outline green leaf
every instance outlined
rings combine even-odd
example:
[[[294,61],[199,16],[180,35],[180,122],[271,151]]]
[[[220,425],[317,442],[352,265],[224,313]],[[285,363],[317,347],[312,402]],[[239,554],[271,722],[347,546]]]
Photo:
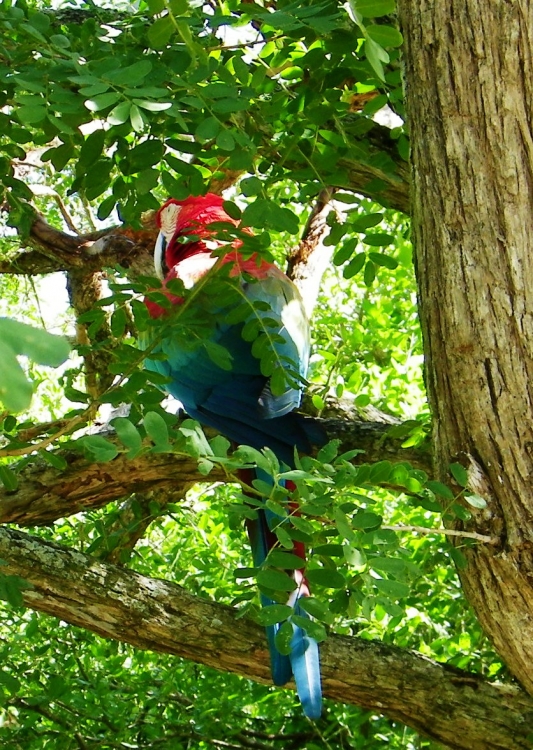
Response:
[[[465,570],[468,566],[468,561],[462,551],[457,548],[450,546],[449,551],[450,556],[459,570]]]
[[[370,468],[370,472],[369,481],[376,484],[380,483],[384,483],[389,481],[393,468],[393,464],[389,461],[385,460],[374,463]]]
[[[313,597],[301,597],[299,601],[299,606],[306,612],[317,619],[328,624],[333,624],[334,616],[325,602]]]
[[[85,102],[85,107],[91,111],[99,111],[115,104],[122,96],[116,92],[109,92],[87,99]]]
[[[148,59],[141,59],[135,63],[124,68],[121,67],[107,74],[107,78],[116,84],[126,84],[130,86],[134,86],[143,81],[152,70],[153,66],[151,61]]]
[[[148,31],[148,39],[153,49],[161,49],[167,45],[174,32],[174,28],[172,20],[169,16],[164,16],[164,17],[157,19],[151,26]]]
[[[402,35],[396,28],[386,25],[376,25],[367,25],[366,30],[369,36],[376,42],[383,47],[398,47],[402,45],[403,41]]]
[[[97,211],[97,215],[98,219],[102,221],[106,219],[110,215],[114,208],[116,204],[116,199],[114,196],[110,196],[103,200],[99,206]]]
[[[284,621],[293,614],[293,608],[287,605],[274,604],[272,605],[268,605],[262,608],[258,614],[257,619],[260,624],[264,626],[270,626]]]
[[[20,691],[21,685],[20,681],[14,677],[7,671],[1,670],[0,673],[0,684],[5,686],[9,692],[14,695]]]
[[[110,84],[106,82],[100,81],[98,83],[92,84],[88,86],[84,86],[79,89],[79,93],[86,97],[90,97],[107,92],[110,88]]]
[[[282,571],[271,569],[265,569],[258,572],[256,579],[258,584],[258,585],[272,590],[290,592],[296,589],[296,583],[290,576]]]
[[[153,411],[149,411],[144,415],[143,423],[148,436],[156,446],[170,449],[168,428],[164,418],[158,413]]]
[[[257,568],[236,568],[234,571],[234,576],[236,580],[246,579],[250,579],[255,577],[257,572]]]
[[[236,144],[235,139],[232,134],[229,130],[224,129],[217,135],[216,140],[216,144],[221,150],[228,151],[233,151]]]
[[[97,435],[89,435],[81,438],[78,441],[90,459],[96,462],[108,462],[114,459],[118,454],[118,449],[114,444],[101,436]]]
[[[370,18],[375,18],[395,13],[396,9],[396,0],[353,0],[353,6],[358,13],[363,17]]]
[[[407,567],[405,562],[401,558],[381,557],[375,557],[377,558],[372,558],[368,561],[371,568],[377,571],[395,575],[401,575],[405,573]]]
[[[327,543],[318,545],[313,548],[313,554],[326,557],[344,557],[343,548],[343,544]]]
[[[342,265],[351,257],[358,243],[358,239],[353,237],[346,240],[336,252],[333,259],[333,263],[337,266]]]
[[[99,129],[89,135],[82,146],[80,151],[78,164],[85,169],[90,165],[93,165],[102,153],[105,142],[105,132],[103,129]]]
[[[318,642],[323,642],[327,636],[326,630],[322,624],[309,619],[309,618],[302,615],[296,615],[296,614],[291,617],[291,622],[304,630],[306,634]]]
[[[446,485],[440,482],[432,480],[426,481],[426,487],[432,492],[436,495],[441,497],[447,500],[453,500],[455,496],[451,489]]]
[[[33,389],[17,359],[12,348],[0,340],[0,402],[2,402],[8,411],[17,412],[23,411],[30,406]]]
[[[284,622],[276,633],[275,638],[275,645],[278,651],[283,655],[289,655],[291,651],[291,644],[294,632],[292,624],[288,621]]]
[[[194,135],[197,140],[201,142],[206,142],[216,138],[222,127],[220,121],[214,117],[207,117],[201,121],[195,131]]]
[[[373,261],[376,265],[380,266],[385,267],[391,270],[395,270],[399,265],[396,259],[391,257],[384,254],[373,252],[369,252],[368,255],[369,259]]]
[[[142,448],[142,439],[140,434],[134,424],[128,418],[118,417],[111,421],[111,424],[114,428],[120,440],[129,450],[127,456],[131,459],[138,455]]]
[[[410,592],[410,587],[408,584],[395,580],[375,579],[374,584],[378,590],[388,596],[391,596],[395,598],[402,598],[408,596]]]
[[[65,458],[58,453],[50,450],[40,450],[39,454],[42,458],[55,468],[61,471],[67,468],[68,464]]]
[[[381,516],[369,511],[363,511],[355,514],[352,519],[352,523],[355,528],[365,530],[379,528],[383,520]]]
[[[63,337],[51,334],[41,329],[7,318],[0,318],[0,338],[2,342],[10,346],[16,354],[24,355],[39,364],[57,367],[65,361],[70,351],[70,346],[67,340]]]
[[[306,571],[306,576],[311,584],[319,585],[324,587],[340,589],[346,587],[346,581],[342,575],[337,571],[324,568],[318,569],[310,569]]]
[[[468,483],[468,475],[467,471],[461,464],[457,463],[452,463],[449,467],[450,472],[454,478],[457,483],[462,487],[466,487]]]
[[[368,60],[376,75],[381,81],[385,81],[385,75],[383,67],[383,62],[388,63],[390,59],[384,49],[369,37],[366,37],[365,42],[365,53]]]
[[[16,114],[21,123],[26,124],[31,124],[43,121],[47,115],[47,111],[44,106],[32,105],[30,106],[24,106],[16,109]]]
[[[297,234],[299,230],[299,221],[297,217],[290,209],[278,206],[276,203],[270,203],[269,226],[278,231],[286,231],[291,234]]]
[[[366,260],[366,252],[361,252],[354,257],[345,267],[343,271],[343,276],[345,279],[349,279],[359,273],[365,264]]]
[[[369,213],[357,217],[355,220],[351,221],[351,225],[352,231],[359,232],[365,231],[370,228],[374,227],[381,223],[384,217],[384,213]]]
[[[130,111],[130,121],[133,128],[135,132],[143,132],[145,126],[145,122],[140,110],[137,106],[133,104]]]
[[[26,580],[17,576],[6,576],[0,574],[0,599],[7,601],[12,607],[23,607],[24,604],[22,592],[26,589],[30,589],[34,587]]]
[[[112,125],[118,125],[122,124],[127,121],[130,115],[131,105],[129,101],[124,101],[113,108],[107,117],[107,121]]]
[[[232,370],[232,366],[233,358],[229,351],[223,346],[207,339],[203,339],[202,343],[209,357],[212,361],[214,363],[223,370],[228,371]]]
[[[464,498],[467,503],[473,507],[480,509],[487,508],[487,502],[483,497],[473,493],[465,493]]]
[[[124,307],[119,307],[112,313],[110,325],[112,334],[116,338],[120,338],[124,335],[125,329],[127,322],[127,316]]]
[[[376,233],[372,234],[365,234],[363,241],[366,244],[371,246],[384,247],[394,243],[395,239],[392,235],[384,233]]]
[[[158,139],[150,138],[137,146],[129,152],[129,158],[130,165],[128,174],[142,171],[157,164],[162,160],[164,149],[163,143]]]
[[[300,569],[304,567],[305,563],[302,559],[295,554],[276,549],[270,551],[265,563],[273,567],[288,569]]]
[[[167,110],[172,107],[172,102],[158,102],[139,99],[133,99],[133,103],[139,107],[148,111],[154,112],[158,112]]]
[[[280,544],[286,549],[292,549],[294,545],[291,537],[288,531],[284,527],[280,525],[281,526],[277,526],[274,532]]]
[[[255,176],[251,176],[246,178],[241,181],[239,186],[243,195],[247,196],[247,197],[259,195],[263,192],[263,184],[261,180]]]
[[[367,558],[363,551],[358,548],[349,544],[347,545],[343,545],[343,549],[344,557],[347,563],[351,566],[359,569],[361,568],[365,568],[367,563]]]
[[[338,530],[340,535],[346,540],[351,541],[354,539],[355,535],[349,520],[347,516],[340,508],[336,508],[334,512],[335,524]]]
[[[18,486],[18,479],[16,475],[8,466],[0,464],[0,480],[3,484],[7,492],[11,492],[16,490]]]

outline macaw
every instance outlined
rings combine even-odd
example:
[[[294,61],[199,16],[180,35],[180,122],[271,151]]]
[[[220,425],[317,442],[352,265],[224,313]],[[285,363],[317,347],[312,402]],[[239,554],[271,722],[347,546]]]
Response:
[[[152,318],[167,316],[170,323],[163,328],[163,337],[154,350],[163,354],[164,358],[146,360],[146,367],[169,377],[164,389],[180,401],[187,414],[201,423],[215,428],[234,443],[248,445],[260,450],[268,446],[283,464],[294,467],[294,448],[308,453],[312,443],[322,443],[324,438],[314,421],[293,412],[300,402],[302,383],[306,375],[309,356],[309,326],[301,297],[296,287],[278,267],[254,255],[246,257],[239,252],[240,240],[234,240],[230,250],[219,259],[221,244],[211,223],[217,222],[237,223],[225,212],[221,196],[209,194],[183,200],[169,199],[158,212],[155,219],[160,230],[154,253],[156,271],[163,283],[163,292],[173,306],[183,304],[185,298],[165,286],[177,278],[189,291],[218,263],[214,272],[232,277],[248,303],[248,317],[262,320],[270,333],[275,357],[290,372],[283,388],[271,388],[270,377],[262,373],[260,360],[252,353],[253,343],[242,336],[247,319],[237,315],[238,322],[227,322],[228,309],[211,307],[212,325],[208,332],[210,343],[221,346],[229,356],[229,365],[212,356],[207,346],[191,346],[182,324],[173,328],[167,305],[161,306],[149,298],[144,301]],[[321,688],[318,643],[294,622],[290,656],[283,655],[276,649],[275,636],[280,624],[266,627],[274,685],[283,685],[293,676],[305,714],[314,720],[321,715]],[[256,520],[247,521],[247,525],[255,566],[259,567],[278,540],[271,528],[283,522],[280,517],[269,511],[259,509]],[[302,557],[302,570],[289,571],[297,585],[288,602],[296,614],[307,616],[298,601],[310,593],[304,574],[306,549],[297,541],[292,552]],[[273,602],[262,594],[262,606]],[[200,295],[191,304],[202,305]],[[286,490],[294,490],[294,484],[287,482]]]

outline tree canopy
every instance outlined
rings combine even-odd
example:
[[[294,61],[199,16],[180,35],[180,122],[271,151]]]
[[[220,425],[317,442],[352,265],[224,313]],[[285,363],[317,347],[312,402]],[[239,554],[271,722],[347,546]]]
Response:
[[[0,292],[0,535],[0,740],[8,748],[362,748],[395,747],[527,748],[533,699],[517,685],[469,606],[458,578],[476,549],[493,550],[500,543],[494,528],[481,520],[488,503],[461,452],[435,451],[423,377],[423,349],[411,248],[409,142],[400,53],[403,41],[394,0],[242,0],[49,3],[45,0],[0,1],[0,189],[4,231],[0,243]],[[167,197],[183,198],[209,191],[224,195],[227,211],[245,229],[246,246],[285,267],[302,291],[312,321],[313,353],[304,410],[320,420],[331,441],[312,456],[302,456],[290,476],[296,483],[302,512],[277,528],[278,547],[262,569],[253,569],[242,521],[253,512],[236,475],[237,468],[255,463],[275,478],[270,504],[284,512],[279,479],[289,475],[271,453],[239,448],[187,418],[163,395],[161,376],[144,369],[137,336],[151,325],[142,297],[163,298],[153,269],[154,213]],[[310,630],[321,646],[326,708],[317,724],[304,720],[294,692],[271,688],[263,625],[286,621],[289,556],[295,539],[309,546]],[[205,321],[192,310],[177,321],[204,347]],[[261,609],[257,590],[267,591],[278,604]],[[218,362],[225,352],[211,348],[207,353]],[[232,242],[226,226],[219,237]]]

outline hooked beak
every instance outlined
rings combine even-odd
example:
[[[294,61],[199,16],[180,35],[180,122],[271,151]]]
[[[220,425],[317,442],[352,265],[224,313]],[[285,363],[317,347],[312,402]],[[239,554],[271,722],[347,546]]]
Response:
[[[156,273],[159,279],[163,280],[165,276],[165,270],[166,266],[165,259],[165,254],[168,243],[163,232],[159,232],[154,249],[154,262]]]

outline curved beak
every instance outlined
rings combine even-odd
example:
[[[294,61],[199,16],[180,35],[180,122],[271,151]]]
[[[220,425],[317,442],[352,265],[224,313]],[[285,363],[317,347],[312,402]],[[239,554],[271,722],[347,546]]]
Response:
[[[163,232],[159,232],[154,249],[154,263],[157,276],[162,280],[165,278],[165,269],[166,265],[165,260],[165,253],[167,245],[168,244],[165,236]]]

